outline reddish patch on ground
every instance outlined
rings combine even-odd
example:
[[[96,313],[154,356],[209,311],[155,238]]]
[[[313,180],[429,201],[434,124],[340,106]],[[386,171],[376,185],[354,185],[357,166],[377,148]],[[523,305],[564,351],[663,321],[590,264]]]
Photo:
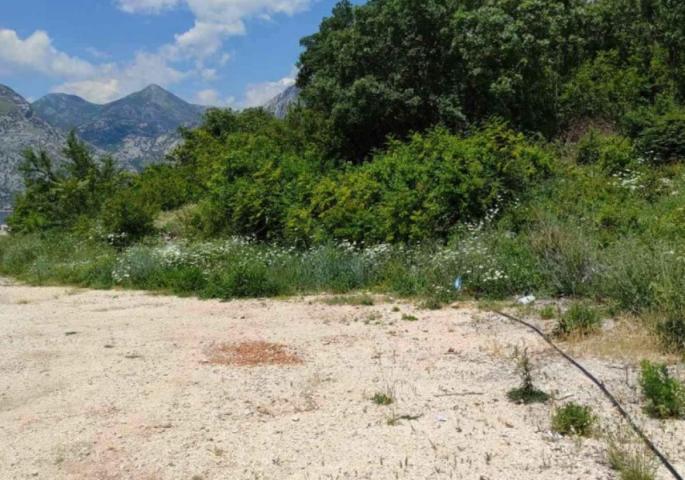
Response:
[[[209,360],[210,364],[245,366],[282,365],[295,365],[303,363],[302,359],[295,353],[285,345],[260,341],[253,341],[237,344],[222,344],[215,347],[210,351]]]

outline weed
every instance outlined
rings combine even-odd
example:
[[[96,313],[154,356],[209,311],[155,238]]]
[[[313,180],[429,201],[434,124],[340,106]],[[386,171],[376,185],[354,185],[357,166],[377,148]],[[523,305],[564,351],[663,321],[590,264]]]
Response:
[[[597,331],[601,325],[601,320],[598,312],[593,308],[581,303],[574,303],[562,316],[554,332],[556,336],[565,337],[573,335],[586,336]]]
[[[541,309],[539,313],[540,317],[545,320],[549,320],[554,318],[556,315],[556,310],[554,306],[552,305],[547,305]]]
[[[383,315],[378,312],[372,312],[367,315],[363,321],[365,325],[382,325]]]
[[[513,402],[521,404],[544,403],[549,399],[549,395],[535,387],[533,382],[532,371],[532,367],[528,353],[526,348],[520,354],[517,348],[514,357],[518,359],[517,364],[517,370],[521,378],[521,386],[508,392],[507,397]]]
[[[593,430],[596,419],[590,407],[581,405],[572,402],[556,409],[552,418],[552,430],[563,435],[577,435],[583,437],[590,436]]]
[[[685,352],[685,319],[681,317],[676,318],[671,318],[663,322],[658,325],[658,332],[665,347],[670,351],[682,353]]]
[[[656,468],[653,457],[643,449],[639,448],[633,448],[623,439],[610,438],[607,451],[607,460],[611,468],[619,473],[620,480],[656,480]]]
[[[641,365],[641,375],[640,382],[643,394],[646,400],[645,410],[651,415],[657,418],[680,418],[685,417],[685,386],[677,380],[671,377],[665,364],[658,364],[647,361],[643,361]]]
[[[408,314],[403,314],[402,316],[402,320],[411,322],[415,322],[419,320],[418,319],[416,316]]]
[[[388,393],[378,392],[372,398],[373,403],[380,406],[386,406],[390,405],[394,403],[394,398],[390,395]]]

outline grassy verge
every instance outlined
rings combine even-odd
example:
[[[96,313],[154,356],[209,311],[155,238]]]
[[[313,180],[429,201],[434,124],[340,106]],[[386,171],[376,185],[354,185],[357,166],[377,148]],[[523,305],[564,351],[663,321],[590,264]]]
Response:
[[[168,242],[150,240],[122,249],[97,241],[67,234],[11,236],[0,238],[0,273],[35,284],[65,284],[96,288],[122,287],[222,299],[275,296],[325,292],[341,294],[362,290],[387,293],[403,297],[418,297],[443,304],[457,299],[460,294],[490,299],[500,299],[528,292],[542,296],[567,295],[600,300],[615,309],[658,318],[657,327],[667,347],[681,351],[685,343],[685,264],[669,244],[640,244],[630,241],[613,243],[610,247],[581,250],[573,247],[561,248],[554,244],[541,247],[525,235],[513,236],[500,231],[476,232],[447,244],[383,245],[358,249],[349,244],[331,244],[305,249],[268,245],[237,238],[200,242]],[[464,278],[464,289],[457,293],[452,286],[458,275]],[[572,265],[586,264],[590,266],[580,270]]]

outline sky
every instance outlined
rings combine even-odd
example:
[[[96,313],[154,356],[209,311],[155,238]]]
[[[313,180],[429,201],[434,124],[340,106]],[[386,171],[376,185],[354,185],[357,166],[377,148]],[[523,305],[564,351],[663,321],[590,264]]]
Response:
[[[322,19],[330,13],[337,0],[2,0],[0,19],[0,83],[7,85],[31,101],[51,92],[72,93],[95,103],[107,103],[152,84],[158,84],[188,101],[200,104],[238,108],[261,105],[295,82],[297,60],[301,50],[299,39],[316,31]]]

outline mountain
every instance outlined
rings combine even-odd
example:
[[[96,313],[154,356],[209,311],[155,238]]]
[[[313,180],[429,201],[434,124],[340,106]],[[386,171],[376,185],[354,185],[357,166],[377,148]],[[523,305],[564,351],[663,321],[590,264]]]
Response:
[[[179,127],[191,127],[199,124],[206,108],[188,103],[160,87],[152,84],[143,90],[127,96],[119,100],[103,105],[93,104],[73,95],[57,94],[50,94],[35,102],[33,106],[37,114],[48,123],[65,131],[75,128],[80,138],[100,149],[113,155],[122,166],[132,169],[138,169],[162,159],[180,140]]]
[[[0,210],[8,207],[13,194],[20,190],[22,183],[18,170],[18,166],[23,159],[23,152],[29,149],[41,149],[46,151],[56,160],[62,159],[61,151],[65,142],[65,135],[59,130],[53,127],[36,115],[34,110],[26,100],[7,86],[0,85]]]
[[[57,93],[47,95],[33,103],[32,107],[37,114],[44,120],[53,126],[66,131],[76,128],[92,119],[98,114],[102,107],[101,105],[94,104],[74,95]]]
[[[292,85],[264,105],[264,109],[272,113],[278,118],[284,118],[286,115],[290,107],[299,101],[300,90],[296,85]]]

